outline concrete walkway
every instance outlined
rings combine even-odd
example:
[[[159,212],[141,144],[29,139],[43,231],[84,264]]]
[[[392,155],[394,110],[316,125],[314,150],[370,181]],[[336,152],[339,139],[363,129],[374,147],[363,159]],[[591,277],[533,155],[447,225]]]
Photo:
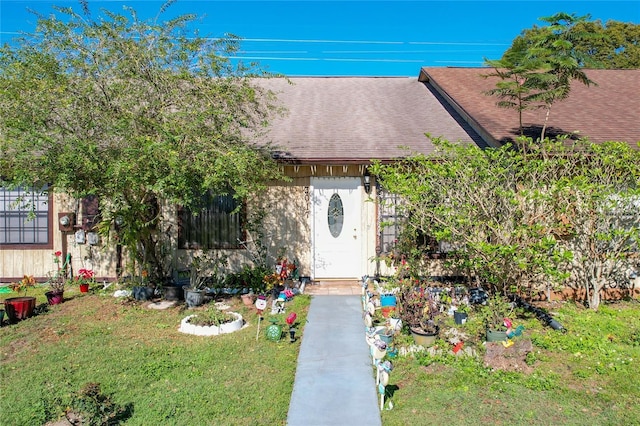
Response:
[[[369,348],[366,342],[362,317],[361,297],[353,295],[344,296],[330,295],[320,295],[312,298],[302,340],[291,402],[289,408],[287,424],[291,426],[318,426],[322,425],[341,426],[376,426],[381,424],[374,374]]]

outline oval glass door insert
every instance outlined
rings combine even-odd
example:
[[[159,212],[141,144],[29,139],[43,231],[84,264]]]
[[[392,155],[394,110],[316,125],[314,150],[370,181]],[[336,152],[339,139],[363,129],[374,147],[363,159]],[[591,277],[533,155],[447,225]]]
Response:
[[[343,203],[340,197],[336,192],[331,197],[328,204],[328,224],[329,230],[332,236],[336,238],[340,235],[343,227],[344,219],[344,210]]]

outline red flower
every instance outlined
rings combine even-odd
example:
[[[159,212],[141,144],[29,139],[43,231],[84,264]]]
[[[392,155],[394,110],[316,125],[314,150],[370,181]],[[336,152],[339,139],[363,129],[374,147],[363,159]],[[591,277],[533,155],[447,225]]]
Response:
[[[62,253],[61,251],[57,251],[53,254],[57,257],[59,257],[63,254]]]
[[[89,269],[83,269],[85,268],[78,270],[78,276],[83,279],[90,279],[94,277],[94,273],[93,270]]]

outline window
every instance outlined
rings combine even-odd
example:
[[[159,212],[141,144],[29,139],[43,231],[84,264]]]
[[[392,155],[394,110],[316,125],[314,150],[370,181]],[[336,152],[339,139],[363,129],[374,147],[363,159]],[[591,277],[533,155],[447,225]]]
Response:
[[[400,197],[387,191],[381,187],[378,192],[380,200],[379,209],[379,216],[378,220],[379,230],[380,253],[390,253],[393,249],[400,235],[401,229],[401,222],[404,218],[397,213],[397,207],[401,202]]]
[[[401,197],[386,190],[381,186],[378,191],[380,202],[378,213],[379,236],[380,248],[379,253],[391,253],[394,249],[402,233],[405,229],[404,224],[407,219],[400,207],[402,203]],[[439,244],[434,238],[427,235],[422,230],[416,230],[415,239],[415,245],[427,254],[439,253],[443,252],[443,248],[448,247],[446,243]]]
[[[230,195],[224,196],[220,195],[206,194],[202,200],[202,208],[198,210],[192,210],[185,208],[179,209],[179,235],[178,239],[179,247],[185,249],[219,249],[240,248],[240,243],[243,239],[242,226],[242,211],[234,212],[238,206],[238,202]]]
[[[51,226],[52,220],[51,200],[46,186],[38,190],[18,188],[12,189],[0,187],[0,245],[4,248],[12,249],[19,248],[50,248],[52,244]]]

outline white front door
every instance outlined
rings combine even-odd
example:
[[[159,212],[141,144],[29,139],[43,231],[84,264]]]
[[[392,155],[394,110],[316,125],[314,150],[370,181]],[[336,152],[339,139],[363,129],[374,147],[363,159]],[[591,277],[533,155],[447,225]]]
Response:
[[[315,279],[324,278],[359,278],[361,273],[361,238],[361,206],[362,194],[360,178],[312,178],[311,183],[312,188],[313,262],[313,274]]]

